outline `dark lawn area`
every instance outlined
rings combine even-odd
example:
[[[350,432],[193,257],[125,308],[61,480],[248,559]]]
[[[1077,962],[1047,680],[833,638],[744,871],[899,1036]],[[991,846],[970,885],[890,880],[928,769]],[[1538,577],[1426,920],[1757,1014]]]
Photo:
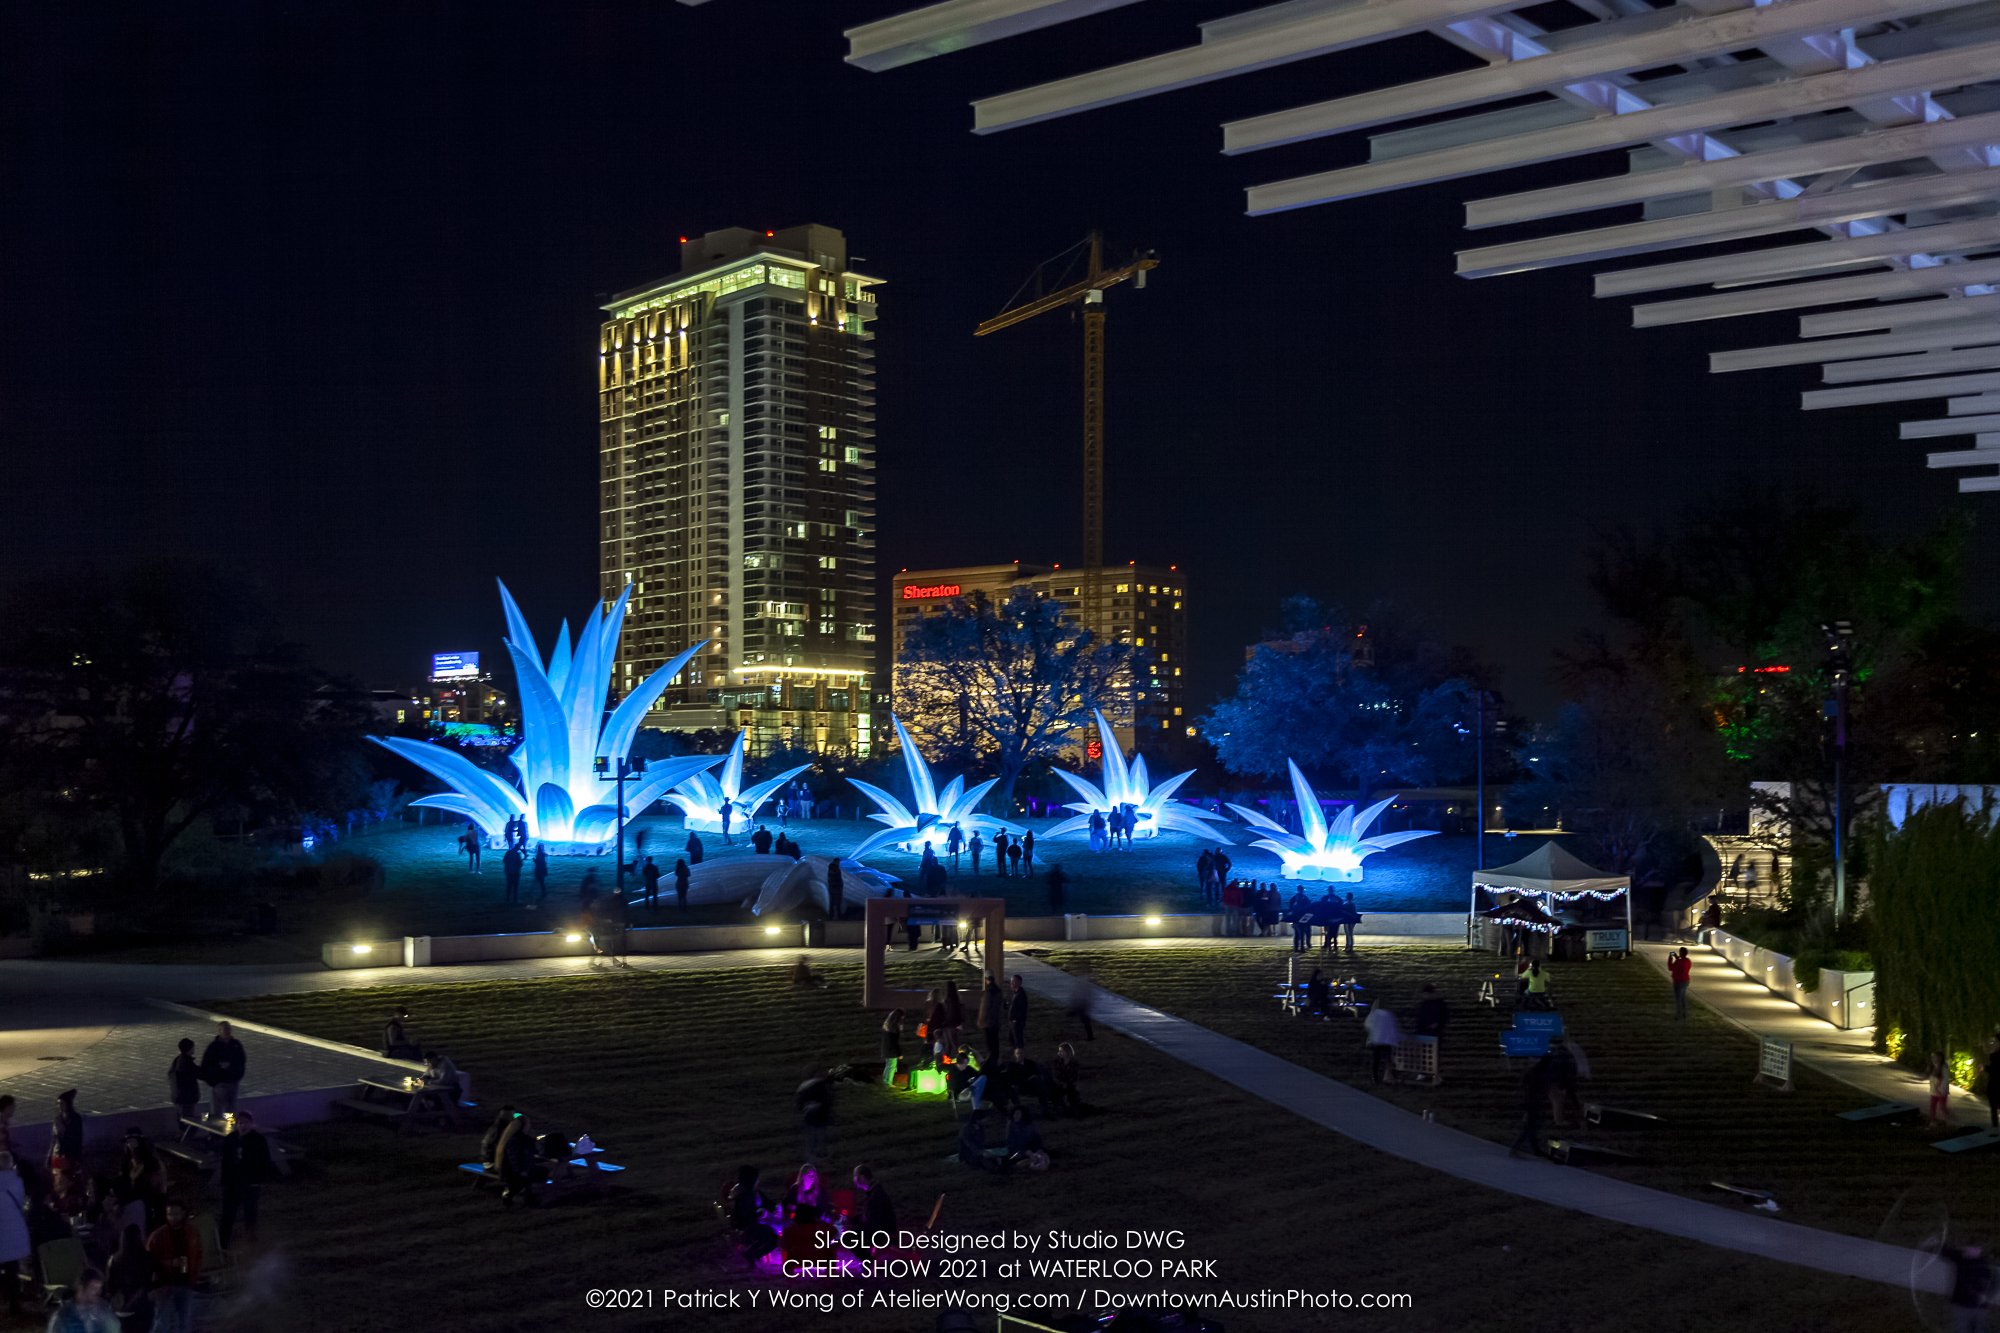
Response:
[[[1853,1126],[1835,1116],[1878,1100],[1799,1066],[1793,1093],[1753,1084],[1758,1052],[1755,1040],[1693,1002],[1686,1022],[1673,1019],[1669,984],[1650,964],[1638,958],[1553,965],[1551,986],[1567,1027],[1586,1051],[1593,1072],[1583,1098],[1662,1116],[1663,1124],[1643,1131],[1575,1130],[1574,1137],[1640,1152],[1643,1162],[1599,1169],[1649,1185],[1716,1200],[1710,1180],[1769,1190],[1788,1219],[1901,1244],[1916,1244],[1945,1217],[1976,1236],[2000,1236],[2000,1154],[1938,1153],[1917,1121]],[[1327,964],[1329,975],[1355,976],[1394,1007],[1408,1028],[1424,982],[1434,984],[1451,1007],[1441,1087],[1372,1084],[1357,1018],[1342,1013],[1331,1021],[1285,1017],[1273,998],[1289,957],[1175,947],[1054,951],[1047,960],[1070,969],[1087,968],[1099,986],[1190,1019],[1418,1111],[1432,1108],[1438,1121],[1503,1143],[1512,1141],[1521,1122],[1523,1061],[1506,1061],[1498,1052],[1498,1033],[1512,1024],[1512,966],[1506,963],[1497,1010],[1473,1002],[1480,980],[1494,978],[1502,959],[1450,947],[1366,947]],[[1298,973],[1302,980],[1322,958],[1315,949]]]
[[[397,1138],[385,1127],[340,1123],[288,1132],[312,1157],[310,1173],[266,1191],[263,1243],[246,1250],[260,1304],[217,1307],[215,1328],[374,1331],[409,1324],[440,1331],[682,1326],[721,1330],[816,1328],[911,1333],[933,1327],[931,1314],[623,1314],[584,1308],[589,1287],[743,1288],[763,1282],[731,1269],[713,1202],[737,1163],[758,1162],[780,1190],[802,1157],[791,1095],[807,1067],[875,1058],[875,1019],[858,1009],[858,968],[835,967],[826,990],[791,991],[778,968],[376,989],[225,1001],[223,1011],[340,1040],[365,1040],[390,1004],[409,1004],[420,1039],[442,1047],[474,1074],[481,1103],[522,1105],[543,1125],[593,1134],[628,1171],[609,1202],[566,1201],[543,1210],[506,1210],[452,1168],[476,1155],[477,1132]],[[1905,1292],[1827,1278],[1480,1190],[1352,1144],[1102,1030],[1084,1050],[1087,1095],[1102,1113],[1047,1123],[1053,1170],[1000,1179],[950,1161],[956,1121],[944,1102],[843,1084],[831,1156],[836,1173],[863,1159],[876,1165],[906,1224],[920,1221],[943,1194],[943,1229],[1185,1227],[1189,1256],[1215,1260],[1224,1285],[1412,1293],[1415,1308],[1401,1313],[1233,1314],[1229,1333],[1290,1333],[1291,1329],[1716,1330],[1757,1307],[1763,1330],[1894,1329],[1910,1326]],[[1061,1014],[1037,1003],[1029,1032],[1038,1057],[1051,1052]],[[942,979],[943,963],[898,963],[910,979]],[[1042,1290],[1080,1285],[1043,1279],[1024,1283]]]

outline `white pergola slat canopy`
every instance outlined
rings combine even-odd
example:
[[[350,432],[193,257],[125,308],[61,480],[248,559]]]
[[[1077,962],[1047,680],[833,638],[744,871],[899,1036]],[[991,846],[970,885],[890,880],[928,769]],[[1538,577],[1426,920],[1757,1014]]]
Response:
[[[1678,293],[1634,307],[1637,328],[1793,310],[1802,312],[1798,342],[1715,352],[1712,373],[1819,364],[1828,388],[1803,394],[1805,409],[1880,403],[1913,404],[1904,439],[1973,435],[1976,447],[1929,454],[1929,467],[1989,470],[1960,480],[1961,491],[2000,491],[2000,205],[2000,3],[1957,0],[1558,0],[1574,12],[1552,19],[1550,7],[1475,0],[1284,0],[1201,24],[1195,44],[974,101],[974,131],[988,134],[1425,32],[1481,58],[1483,67],[1230,121],[1221,127],[1221,151],[1237,155],[1368,132],[1366,160],[1247,188],[1253,216],[1625,149],[1626,172],[1472,200],[1465,209],[1468,230],[1533,225],[1541,232],[1459,251],[1457,273],[1478,278],[1704,247],[1701,255],[1598,274],[1598,298]],[[1130,6],[1140,0],[943,0],[849,30],[850,62],[879,71]],[[1936,399],[1953,399],[1946,417],[1926,416]]]

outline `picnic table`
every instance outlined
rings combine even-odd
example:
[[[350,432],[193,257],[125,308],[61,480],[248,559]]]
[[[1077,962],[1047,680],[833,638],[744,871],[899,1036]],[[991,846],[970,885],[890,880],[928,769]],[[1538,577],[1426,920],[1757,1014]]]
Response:
[[[185,1117],[180,1120],[183,1130],[180,1143],[156,1146],[204,1170],[219,1164],[219,1151],[222,1139],[229,1133],[234,1119],[214,1120],[198,1117]],[[275,1134],[265,1131],[263,1135],[275,1171],[280,1177],[289,1178],[292,1173],[292,1162],[299,1154],[281,1142]],[[188,1140],[191,1133],[212,1137],[215,1141],[212,1146],[203,1139]]]
[[[542,1158],[549,1175],[544,1187],[554,1192],[575,1188],[600,1195],[608,1194],[615,1178],[626,1169],[603,1159],[604,1150],[600,1145],[587,1148],[572,1148],[572,1155],[564,1159]],[[460,1163],[456,1169],[474,1177],[475,1189],[500,1182],[498,1170],[489,1162]]]
[[[458,1088],[426,1084],[412,1077],[393,1082],[365,1076],[357,1079],[354,1096],[337,1099],[331,1104],[338,1110],[365,1119],[375,1119],[396,1125],[400,1134],[429,1117],[446,1124],[456,1124],[459,1118]]]

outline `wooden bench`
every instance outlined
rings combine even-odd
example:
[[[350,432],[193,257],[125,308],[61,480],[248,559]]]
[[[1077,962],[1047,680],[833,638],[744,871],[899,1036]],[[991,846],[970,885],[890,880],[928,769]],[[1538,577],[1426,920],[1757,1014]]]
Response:
[[[1953,1153],[1982,1149],[2000,1144],[2000,1129],[1991,1128],[1937,1141],[1931,1145],[1938,1150]]]
[[[1854,1110],[1837,1113],[1837,1118],[1852,1123],[1864,1123],[1880,1121],[1890,1121],[1918,1114],[1918,1107],[1909,1104],[1890,1102],[1885,1102]]]

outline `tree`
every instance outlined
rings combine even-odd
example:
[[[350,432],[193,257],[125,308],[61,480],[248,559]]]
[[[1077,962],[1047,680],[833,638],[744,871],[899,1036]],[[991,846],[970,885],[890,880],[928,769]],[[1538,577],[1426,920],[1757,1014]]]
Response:
[[[39,818],[78,824],[103,817],[117,830],[118,883],[131,892],[153,887],[170,848],[197,822],[226,812],[257,820],[289,820],[359,803],[369,774],[357,751],[367,713],[358,695],[303,662],[295,648],[277,641],[261,609],[237,586],[207,573],[154,565],[117,578],[83,575],[24,588],[6,609],[9,632],[0,648],[0,748],[9,775],[41,795]]]
[[[1061,603],[1023,587],[997,607],[984,592],[957,599],[913,624],[897,660],[895,712],[933,762],[991,765],[999,777],[996,793],[1005,808],[1021,773],[1032,763],[1055,758],[1089,726],[1095,709],[1116,715],[1129,699],[1141,661],[1131,645],[1105,641],[1065,616]]]
[[[1909,814],[1900,830],[1879,829],[1871,840],[1869,933],[1877,976],[1876,1014],[1878,1038],[1896,1055],[1945,1051],[1958,1065],[1971,1062],[1963,1052],[1983,1050],[1985,1039],[2000,1022],[2000,972],[1992,965],[2000,955],[2000,897],[1993,889],[2000,876],[2000,834],[1991,808],[1974,811],[1958,804],[1924,806]]]
[[[1471,777],[1474,743],[1468,732],[1475,712],[1471,698],[1477,665],[1437,646],[1388,609],[1380,607],[1359,627],[1338,611],[1298,597],[1283,607],[1287,632],[1255,647],[1240,677],[1235,694],[1217,704],[1202,722],[1203,730],[1226,767],[1239,774],[1265,776],[1283,773],[1287,757],[1324,779],[1363,790],[1396,785],[1427,786]]]
[[[1673,529],[1647,540],[1619,530],[1599,542],[1591,586],[1622,631],[1628,684],[1662,692],[1652,706],[1662,717],[1704,713],[1737,768],[1739,793],[1750,778],[1784,782],[1782,797],[1765,788],[1756,798],[1765,826],[1788,830],[1795,865],[1830,865],[1832,843],[1831,737],[1826,704],[1832,693],[1826,626],[1840,620],[1853,626],[1846,767],[1850,826],[1867,813],[1883,782],[1985,780],[2000,749],[2000,660],[1993,631],[1968,623],[1962,612],[1964,521],[1949,519],[1930,531],[1885,540],[1863,528],[1853,511],[1775,488],[1737,487],[1724,502],[1688,511]]]
[[[1548,741],[1537,747],[1533,781],[1520,790],[1525,802],[1546,805],[1559,812],[1564,825],[1588,838],[1596,862],[1641,880],[1662,878],[1668,866],[1682,858],[1698,821],[1740,800],[1740,778],[1731,767],[1711,718],[1656,676],[1663,668],[1659,662],[1623,657],[1602,650],[1595,656],[1567,661],[1562,674],[1569,698]]]

